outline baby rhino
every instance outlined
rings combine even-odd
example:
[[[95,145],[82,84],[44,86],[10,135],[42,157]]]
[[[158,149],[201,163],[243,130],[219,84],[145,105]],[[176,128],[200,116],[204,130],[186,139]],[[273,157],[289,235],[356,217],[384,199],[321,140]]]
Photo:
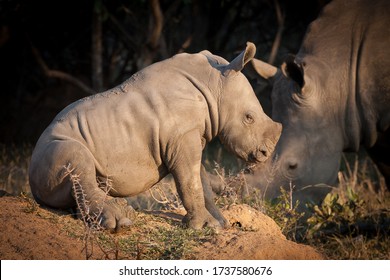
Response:
[[[106,228],[118,228],[129,224],[129,206],[117,197],[133,196],[150,189],[170,172],[175,180],[178,192],[187,212],[184,222],[193,228],[226,226],[226,221],[214,203],[211,190],[208,186],[202,186],[201,175],[202,149],[217,135],[227,148],[239,157],[250,162],[263,162],[270,156],[281,133],[281,127],[265,115],[248,81],[240,71],[254,56],[256,49],[252,43],[247,43],[246,49],[231,62],[205,51],[195,54],[179,54],[171,58],[154,64],[137,73],[120,85],[110,90],[82,99],[71,104],[58,114],[39,139],[33,152],[29,173],[30,187],[35,198],[39,203],[56,208],[71,208],[77,205],[70,175],[78,175],[78,183],[82,188],[89,205],[87,209],[91,215],[100,215],[102,225]],[[99,178],[110,182],[112,186],[107,194],[98,184]]]

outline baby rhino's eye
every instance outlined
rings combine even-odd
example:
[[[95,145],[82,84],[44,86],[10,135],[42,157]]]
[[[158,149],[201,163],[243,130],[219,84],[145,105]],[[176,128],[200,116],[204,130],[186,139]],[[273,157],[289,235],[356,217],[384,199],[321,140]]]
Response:
[[[252,114],[250,113],[246,113],[245,116],[244,122],[248,124],[252,124],[254,122],[254,118]]]

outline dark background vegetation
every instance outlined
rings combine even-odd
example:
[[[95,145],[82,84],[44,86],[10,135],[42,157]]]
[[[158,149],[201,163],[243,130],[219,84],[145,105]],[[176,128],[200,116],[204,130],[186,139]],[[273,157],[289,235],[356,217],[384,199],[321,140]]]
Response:
[[[206,49],[229,60],[244,48],[246,41],[253,41],[257,47],[256,57],[279,65],[286,53],[295,53],[299,47],[308,24],[317,17],[320,10],[328,1],[324,0],[213,0],[209,1],[191,0],[91,0],[87,1],[65,0],[0,0],[0,90],[1,98],[0,121],[0,143],[35,143],[38,137],[58,112],[71,102],[88,95],[113,87],[128,78],[137,71],[154,62],[170,57],[179,52],[197,52]]]

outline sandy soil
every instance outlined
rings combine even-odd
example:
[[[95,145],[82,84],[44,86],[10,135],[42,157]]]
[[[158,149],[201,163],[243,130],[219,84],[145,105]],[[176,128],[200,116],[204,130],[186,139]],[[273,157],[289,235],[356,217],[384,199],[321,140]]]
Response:
[[[44,209],[30,200],[19,197],[4,196],[0,198],[0,259],[39,259],[86,259],[85,244],[82,237],[84,229],[82,222],[67,213]],[[246,205],[234,205],[222,211],[231,224],[237,225],[229,229],[223,230],[203,242],[197,243],[185,257],[192,259],[323,259],[324,257],[311,247],[289,241],[285,237],[272,219]],[[165,214],[165,219],[155,219],[156,215],[149,213],[141,213],[136,216],[143,220],[128,229],[124,229],[119,233],[106,233],[113,238],[125,238],[138,231],[148,232],[152,229],[164,227],[168,228],[176,226],[170,219],[179,221],[183,213],[171,213],[172,215]],[[113,258],[96,246],[89,258],[96,259]],[[126,258],[133,258],[128,255],[118,254],[113,257]]]

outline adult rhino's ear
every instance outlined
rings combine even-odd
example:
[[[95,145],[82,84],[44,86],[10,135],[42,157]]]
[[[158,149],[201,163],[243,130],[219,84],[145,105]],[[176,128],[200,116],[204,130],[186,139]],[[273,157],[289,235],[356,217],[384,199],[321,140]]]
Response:
[[[241,71],[247,63],[253,59],[256,52],[256,48],[254,44],[250,42],[247,42],[246,47],[246,49],[241,53],[227,65],[224,68],[223,74],[226,76],[227,75],[232,71],[237,72]]]
[[[295,57],[296,56],[289,54],[284,63],[282,64],[281,69],[284,75],[289,78],[296,82],[299,86],[301,89],[304,85],[304,71],[302,65],[296,62]]]
[[[250,77],[254,79],[260,77],[272,81],[273,79],[280,71],[278,68],[272,65],[262,61],[254,58],[250,62],[246,67],[247,72]]]

